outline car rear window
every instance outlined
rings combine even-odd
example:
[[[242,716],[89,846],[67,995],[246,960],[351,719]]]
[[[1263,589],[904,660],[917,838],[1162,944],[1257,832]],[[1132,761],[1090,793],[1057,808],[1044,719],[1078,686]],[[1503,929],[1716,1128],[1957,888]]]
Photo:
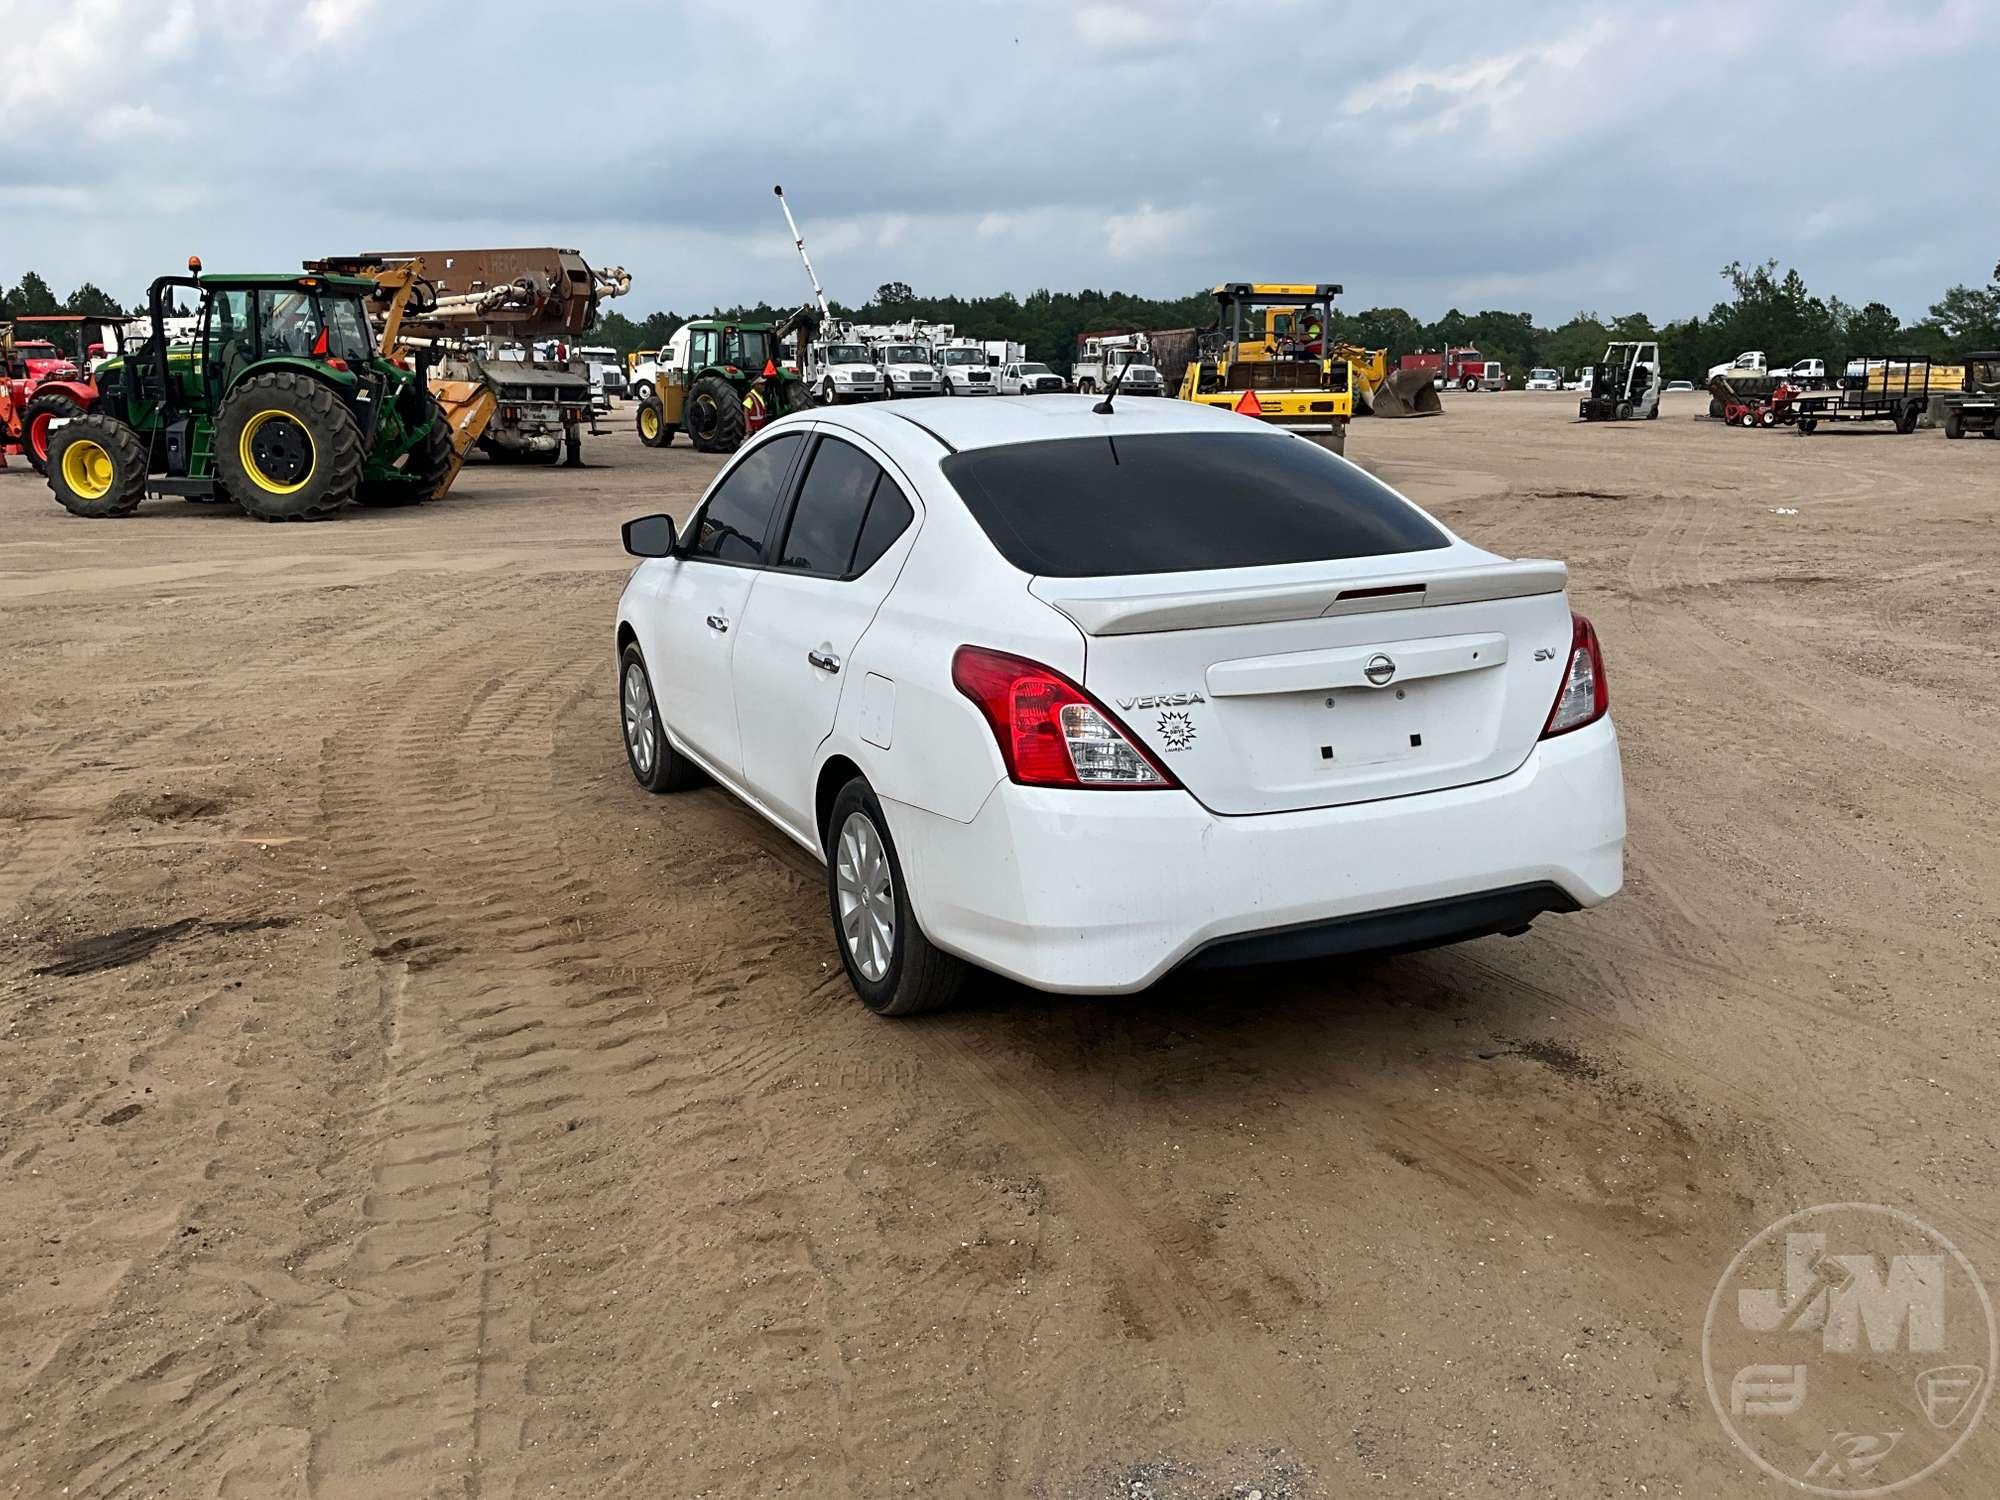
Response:
[[[968,451],[944,459],[942,469],[998,551],[1024,573],[1055,577],[1083,577],[1226,569],[1412,552],[1449,546],[1447,536],[1387,486],[1308,441],[1275,433],[1176,433],[1060,439]]]

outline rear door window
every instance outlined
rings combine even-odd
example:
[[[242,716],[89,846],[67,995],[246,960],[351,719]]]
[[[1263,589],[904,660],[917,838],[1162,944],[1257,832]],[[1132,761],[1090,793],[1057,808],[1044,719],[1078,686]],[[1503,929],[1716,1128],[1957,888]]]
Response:
[[[866,572],[911,522],[914,513],[896,484],[868,457],[852,445],[834,437],[822,437],[810,460],[780,553],[782,568],[838,578],[851,578]]]
[[[836,577],[846,573],[881,471],[872,460],[848,443],[826,437],[818,443],[801,487],[781,554],[780,567]]]
[[[1271,433],[1163,433],[1050,440],[961,452],[944,460],[941,468],[997,550],[1022,572],[1050,577],[1084,577],[1214,570],[1406,553],[1449,546],[1446,534],[1380,481],[1313,444],[1287,434]]]
[[[775,437],[745,456],[729,473],[704,506],[696,525],[689,555],[694,558],[743,564],[761,564],[773,516],[804,436],[792,432]]]

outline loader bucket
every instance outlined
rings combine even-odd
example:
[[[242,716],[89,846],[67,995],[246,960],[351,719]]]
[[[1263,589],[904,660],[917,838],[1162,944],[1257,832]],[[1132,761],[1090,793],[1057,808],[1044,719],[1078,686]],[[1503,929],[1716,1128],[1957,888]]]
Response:
[[[452,430],[452,458],[431,499],[441,498],[454,485],[470,449],[485,431],[497,409],[497,397],[490,386],[477,381],[435,380],[430,382],[430,388]]]
[[[1442,406],[1433,372],[1419,369],[1398,369],[1388,373],[1386,380],[1374,390],[1371,403],[1373,415],[1380,417],[1417,417],[1441,414]]]

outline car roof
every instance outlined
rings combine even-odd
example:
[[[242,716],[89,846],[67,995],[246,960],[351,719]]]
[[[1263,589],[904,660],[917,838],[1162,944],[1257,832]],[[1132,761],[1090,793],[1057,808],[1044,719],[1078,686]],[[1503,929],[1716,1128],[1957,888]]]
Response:
[[[913,426],[955,451],[1067,438],[1177,432],[1278,430],[1226,410],[1173,398],[1119,396],[1110,416],[1095,413],[1100,396],[1046,394],[1030,397],[997,396],[921,398],[815,410],[806,416],[827,425],[844,427],[882,442],[906,438]]]

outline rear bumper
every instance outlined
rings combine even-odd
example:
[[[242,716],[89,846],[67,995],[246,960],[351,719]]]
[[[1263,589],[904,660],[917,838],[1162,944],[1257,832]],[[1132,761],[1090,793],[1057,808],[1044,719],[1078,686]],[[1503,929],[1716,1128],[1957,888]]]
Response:
[[[1592,907],[1621,888],[1625,814],[1616,735],[1609,720],[1541,744],[1518,771],[1479,785],[1336,808],[1246,817],[1214,816],[1183,792],[1063,792],[1000,783],[968,824],[899,803],[886,804],[919,924],[938,946],[1039,989],[1078,993],[1126,992],[1144,988],[1183,963],[1257,962],[1378,948],[1410,948],[1522,927],[1539,912]]]

